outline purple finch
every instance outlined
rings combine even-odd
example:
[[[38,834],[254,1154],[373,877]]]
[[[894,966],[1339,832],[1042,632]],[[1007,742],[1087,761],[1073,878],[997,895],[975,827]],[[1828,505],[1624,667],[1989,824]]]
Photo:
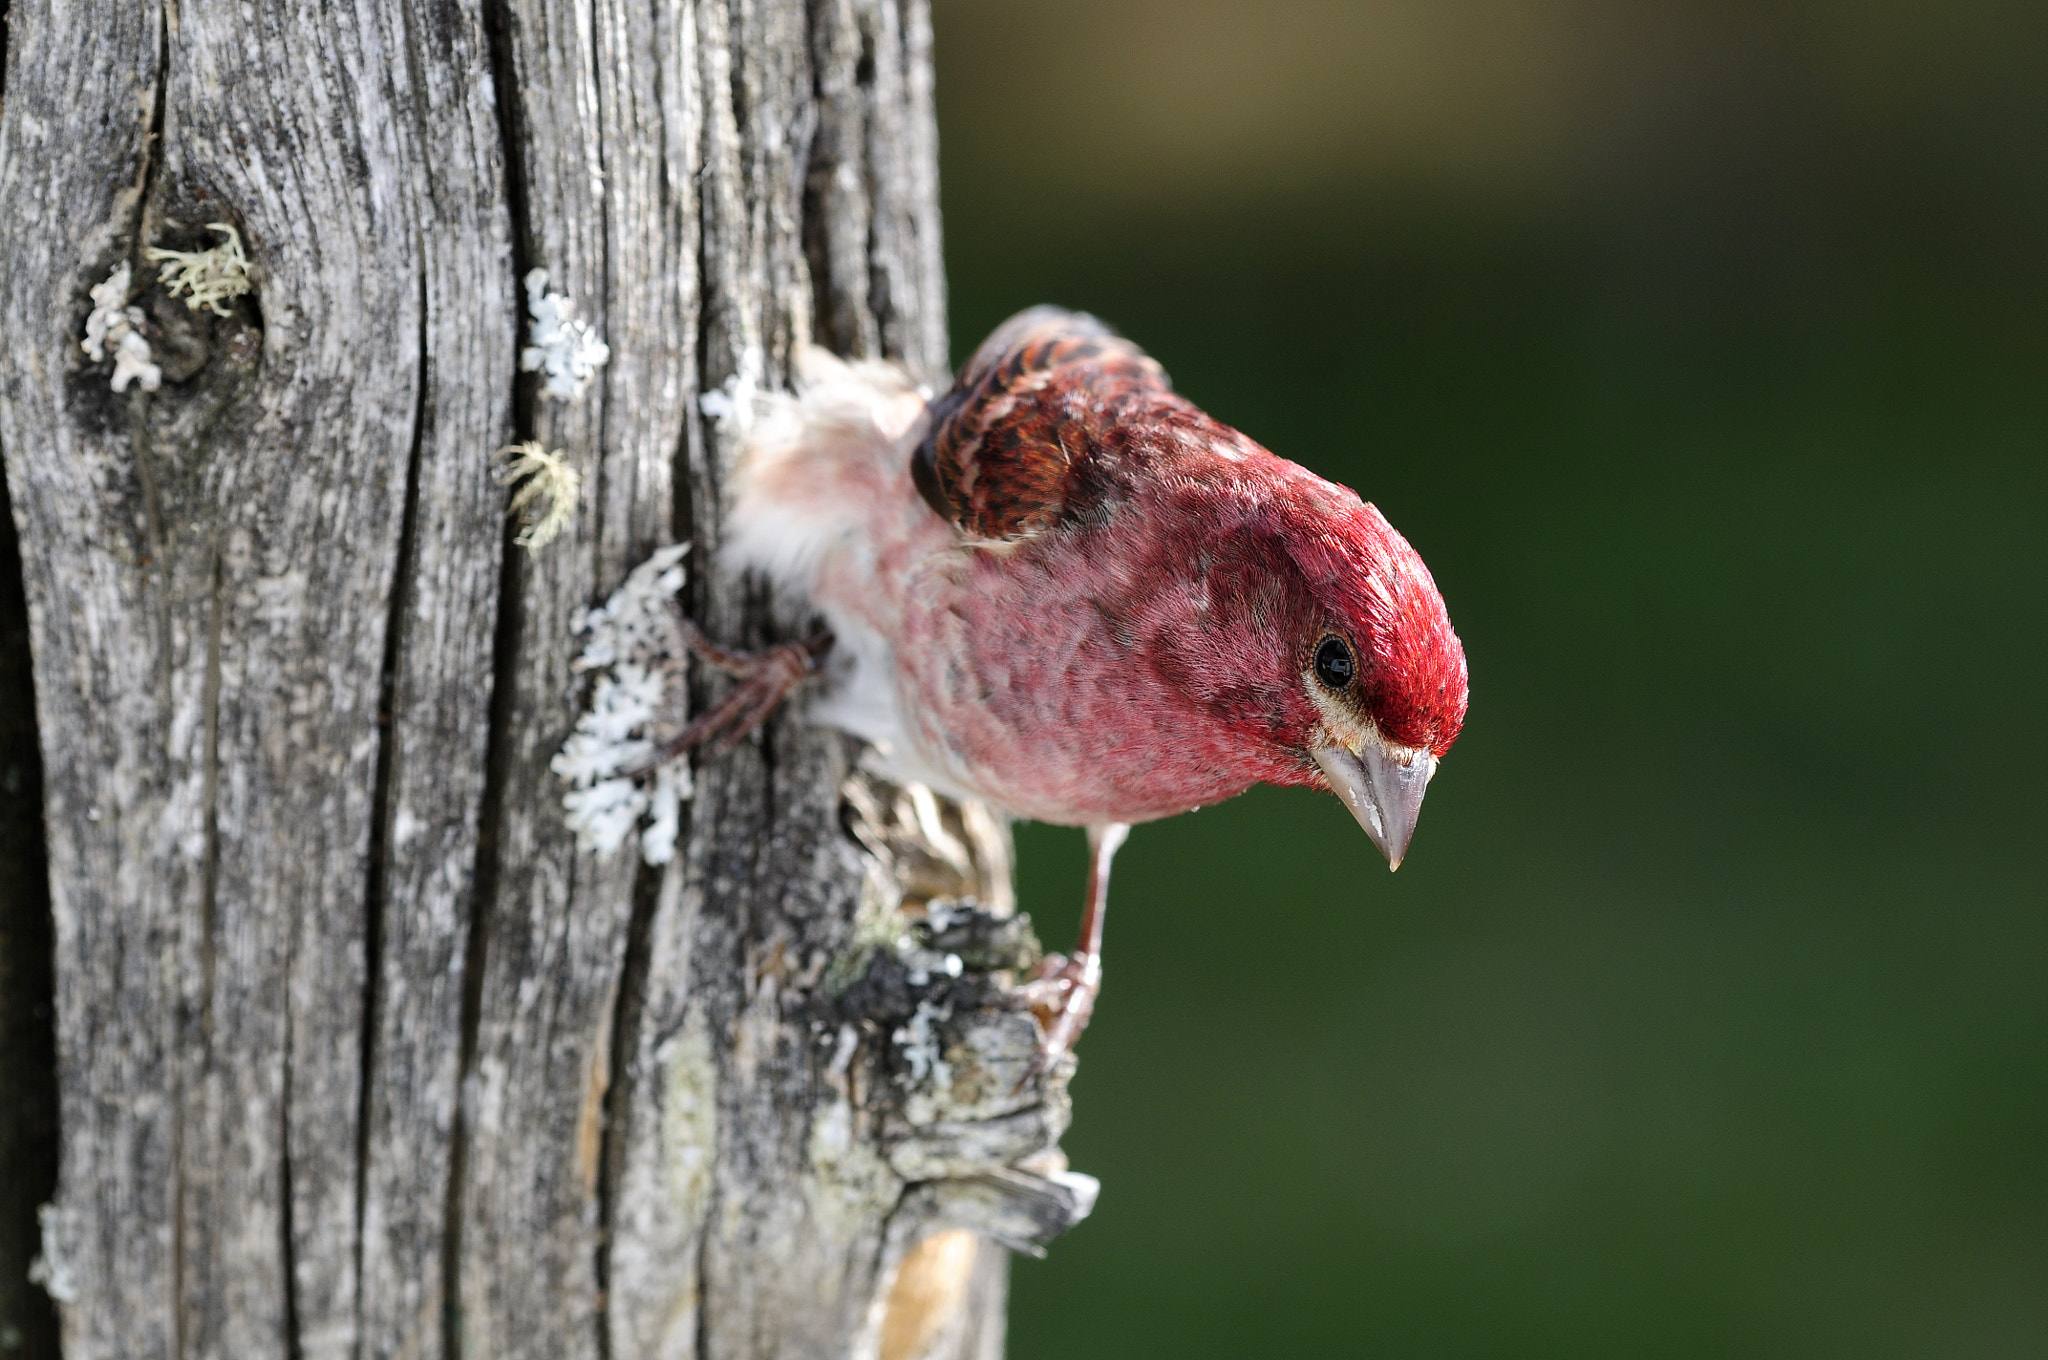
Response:
[[[984,343],[947,394],[927,404],[897,369],[816,359],[803,397],[774,411],[756,431],[736,473],[726,565],[757,570],[810,603],[827,621],[832,638],[746,657],[700,645],[709,660],[744,677],[738,692],[671,742],[671,749],[745,733],[816,663],[828,681],[810,716],[868,741],[890,774],[1028,818],[1089,828],[1091,879],[1081,941],[1069,958],[1052,957],[1029,989],[1047,1029],[1043,1059],[1067,1050],[1084,1026],[1100,981],[1101,928],[1110,859],[1129,826],[1228,798],[1261,781],[1334,791],[1396,868],[1406,852],[1428,781],[1460,730],[1467,703],[1466,659],[1427,567],[1371,504],[1254,443],[1174,393],[1158,363],[1090,317],[1041,307],[1010,319]]]

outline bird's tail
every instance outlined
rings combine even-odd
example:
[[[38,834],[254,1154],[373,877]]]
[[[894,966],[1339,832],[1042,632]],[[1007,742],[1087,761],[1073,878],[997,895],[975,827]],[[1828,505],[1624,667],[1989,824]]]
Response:
[[[796,395],[765,398],[733,475],[733,508],[720,558],[727,570],[757,570],[781,587],[812,597],[818,564],[829,549],[869,530],[875,518],[903,498],[908,446],[920,432],[928,397],[898,365],[879,362],[849,363],[812,346],[799,355]]]

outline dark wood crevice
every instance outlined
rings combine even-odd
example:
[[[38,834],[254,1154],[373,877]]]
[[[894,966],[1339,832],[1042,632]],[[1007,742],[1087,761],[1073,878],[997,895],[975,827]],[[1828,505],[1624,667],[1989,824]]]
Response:
[[[614,459],[605,455],[612,447],[609,431],[613,403],[610,391],[613,370],[609,366],[599,371],[593,396],[596,411],[595,446],[598,452],[585,501],[586,512],[591,516],[590,540],[599,556],[596,576],[599,587],[589,602],[596,605],[623,575],[618,563],[606,564],[602,548],[607,542],[605,518],[611,497],[608,484]],[[597,256],[595,273],[598,284],[596,323],[603,334],[614,333],[611,194],[607,192],[595,195]],[[590,77],[592,109],[591,137],[595,145],[597,174],[601,182],[609,176],[605,131],[604,73],[602,68],[601,43],[592,44]]]
[[[605,1096],[605,1129],[597,1175],[599,1226],[597,1238],[596,1279],[601,1300],[610,1298],[610,1248],[615,1229],[626,1134],[634,1097],[633,1056],[640,1046],[651,959],[650,940],[665,871],[663,867],[642,864],[634,880],[632,908],[626,931],[624,955],[610,1027],[610,1046],[607,1062],[610,1083]],[[596,1354],[602,1360],[611,1360],[612,1350],[608,1308],[597,1308]],[[683,804],[679,842],[688,836],[689,804]]]
[[[204,847],[201,871],[197,951],[201,982],[196,1001],[180,1036],[182,1051],[174,1060],[177,1099],[173,1102],[173,1156],[171,1164],[175,1210],[173,1251],[174,1317],[179,1355],[186,1354],[193,1312],[187,1288],[192,1263],[189,1238],[191,1211],[186,1174],[187,1119],[193,1091],[200,1086],[212,1057],[214,1002],[216,996],[221,842],[219,821],[220,725],[224,605],[223,566],[217,543],[210,559],[203,703],[202,804]],[[288,1133],[288,1123],[281,1118],[278,1126],[281,1138]],[[286,1165],[284,1191],[289,1194],[289,1169]]]
[[[55,1194],[60,1130],[54,1006],[53,935],[43,818],[43,776],[21,558],[5,475],[0,471],[0,863],[8,867],[0,877],[0,1089],[7,1097],[0,1105],[0,1355],[57,1356],[59,1323],[53,1302],[27,1275],[42,1246],[37,1210]],[[6,1349],[7,1337],[19,1338],[12,1353]]]
[[[202,987],[195,1012],[181,1016],[180,1053],[171,1061],[173,1096],[171,1104],[172,1318],[176,1349],[185,1352],[189,1334],[189,1207],[184,1173],[187,1099],[195,1071],[203,1071],[215,973],[216,903],[219,857],[218,808],[220,649],[222,629],[221,567],[217,545],[210,562],[203,706],[203,850],[198,937]],[[169,731],[171,608],[167,543],[149,419],[150,395],[135,387],[127,404],[130,452],[144,510],[144,567],[155,585],[159,660],[157,678],[161,731]],[[144,256],[151,203],[163,157],[170,68],[170,20],[164,7],[156,11],[154,86],[142,155],[142,168],[127,245],[132,281],[148,278]]]
[[[373,784],[364,909],[364,972],[359,1054],[355,1173],[355,1262],[357,1279],[362,1280],[370,1161],[373,1143],[374,1095],[378,1075],[385,936],[391,904],[391,842],[394,813],[393,775],[399,742],[396,724],[398,679],[416,587],[421,459],[429,417],[430,370],[427,279],[423,271],[419,278],[417,394],[405,475],[403,510],[386,625],[377,704],[378,748]],[[361,1326],[361,1296],[357,1299],[358,1322]]]
[[[811,281],[812,327],[815,341],[841,356],[873,358],[878,339],[863,288],[844,276],[851,229],[859,232],[864,244],[872,244],[873,198],[865,146],[869,130],[874,65],[870,33],[842,0],[809,0],[807,7],[810,65],[810,100],[815,113],[802,189],[802,243]],[[840,172],[853,166],[859,190],[849,195]]]
[[[515,526],[508,522],[501,532],[503,567],[493,643],[493,689],[489,708],[486,764],[476,846],[476,865],[463,953],[456,1096],[449,1143],[449,1165],[443,1233],[442,1286],[443,1314],[442,1356],[447,1360],[461,1360],[463,1353],[461,1312],[462,1256],[470,1142],[470,1104],[481,1025],[484,981],[492,915],[499,888],[499,850],[503,828],[506,778],[511,761],[509,746],[521,629],[522,591]]]
[[[626,1077],[640,1012],[635,992],[644,992],[648,941],[662,871],[641,862],[636,867],[618,977],[607,1026],[609,1043],[604,1062],[607,1084],[601,1103],[603,1109],[595,1185],[598,1226],[591,1258],[598,1299],[592,1313],[594,1351],[599,1360],[611,1360],[611,1331],[609,1311],[610,1239],[615,1217],[615,1197],[619,1138],[625,1126],[631,1082]],[[603,546],[607,541],[605,517],[611,500],[609,482],[614,460],[602,452],[595,462],[593,495],[585,497],[592,520],[591,542],[599,557],[596,604],[606,586],[616,585],[623,572],[602,560]],[[614,332],[611,193],[597,195],[599,326],[606,335]],[[600,179],[610,172],[605,133],[605,83],[600,44],[593,44],[590,76],[594,114],[592,131]],[[598,399],[595,436],[597,450],[610,451],[611,394],[607,389]],[[611,369],[600,371],[599,384],[609,389]]]
[[[282,1152],[280,1161],[279,1226],[280,1283],[282,1298],[283,1338],[286,1360],[304,1360],[298,1273],[298,1259],[293,1168],[291,1149],[292,1108],[292,1017],[287,1010],[284,1027],[283,1064],[278,1114],[277,1132]]]
[[[462,1360],[464,1343],[462,1293],[465,1206],[471,1147],[471,1094],[480,1037],[492,919],[500,893],[500,868],[523,633],[525,551],[515,542],[519,528],[508,518],[501,527],[499,589],[493,634],[492,676],[474,868],[463,952],[455,1105],[452,1119],[442,1242],[442,1360]],[[515,50],[515,19],[511,0],[485,0],[480,13],[488,54],[510,238],[511,290],[517,324],[514,343],[524,343],[527,321],[523,280],[535,257],[527,179],[524,120]],[[508,396],[514,442],[533,438],[537,383],[515,370]]]

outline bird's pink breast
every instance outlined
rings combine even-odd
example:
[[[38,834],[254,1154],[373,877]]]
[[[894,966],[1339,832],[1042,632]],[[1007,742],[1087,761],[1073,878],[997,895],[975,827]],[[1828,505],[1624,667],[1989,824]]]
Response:
[[[914,584],[898,655],[899,677],[924,744],[939,749],[997,804],[1022,815],[1063,824],[1156,819],[1240,793],[1259,777],[1245,768],[1157,677],[1137,638],[1124,633],[1102,597],[1114,583],[1091,578],[1089,563],[1050,566],[1023,555],[970,550],[930,559]]]
[[[1272,772],[1246,761],[1244,747],[1190,706],[1188,694],[1163,680],[1151,649],[1158,624],[1136,596],[1157,594],[1128,580],[1130,563],[1118,554],[1079,552],[1071,541],[992,546],[965,543],[916,498],[906,479],[901,494],[869,499],[868,532],[835,547],[821,560],[813,597],[839,627],[865,627],[891,644],[898,706],[919,764],[943,774],[942,781],[1016,815],[1063,824],[1152,820],[1235,795]]]

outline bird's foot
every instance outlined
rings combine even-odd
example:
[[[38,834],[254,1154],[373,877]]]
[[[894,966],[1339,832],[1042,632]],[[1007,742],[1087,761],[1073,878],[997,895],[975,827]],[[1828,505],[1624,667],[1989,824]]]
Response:
[[[835,641],[828,631],[801,642],[786,643],[751,654],[714,645],[689,619],[681,620],[682,633],[690,649],[709,664],[736,677],[740,683],[724,700],[686,725],[679,733],[662,743],[657,756],[634,774],[642,773],[693,748],[702,747],[708,757],[728,751],[763,722],[794,687],[815,670]]]
[[[1039,1046],[1019,1085],[1018,1090],[1044,1074],[1061,1057],[1071,1051],[1088,1022],[1101,987],[1101,968],[1098,955],[1078,953],[1071,957],[1055,953],[1046,955],[1017,992],[1023,1005],[1034,1013],[1042,1027]]]

